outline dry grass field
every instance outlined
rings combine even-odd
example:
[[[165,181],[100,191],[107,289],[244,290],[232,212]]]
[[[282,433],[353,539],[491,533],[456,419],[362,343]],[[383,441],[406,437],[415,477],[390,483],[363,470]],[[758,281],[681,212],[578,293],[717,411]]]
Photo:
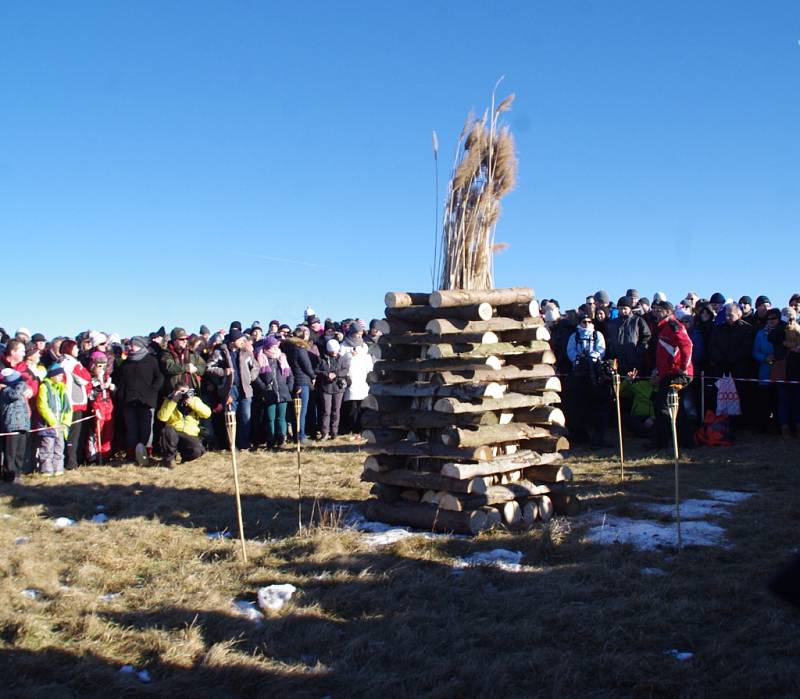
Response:
[[[418,536],[383,547],[369,546],[363,534],[346,528],[329,506],[358,504],[369,490],[359,479],[363,454],[345,442],[303,452],[305,531],[298,535],[295,454],[243,454],[240,460],[249,565],[241,563],[237,539],[208,539],[208,532],[236,531],[230,459],[217,453],[171,470],[124,465],[82,469],[55,480],[31,478],[21,485],[0,485],[0,694],[5,697],[189,696],[193,697],[730,696],[798,696],[800,692],[800,615],[765,590],[770,577],[800,544],[800,443],[750,438],[731,448],[688,453],[681,471],[683,498],[701,496],[704,488],[753,491],[756,495],[734,506],[724,522],[728,546],[640,551],[627,544],[598,545],[586,542],[587,516],[554,520],[525,533],[487,532],[475,538]],[[658,458],[629,445],[628,481],[621,487],[613,454],[575,453],[571,461],[580,494],[590,512],[632,516],[645,503],[671,499],[674,473],[666,454]],[[293,583],[298,591],[284,608],[255,623],[239,613],[232,600],[255,601],[258,588],[275,583]],[[524,572],[472,567],[454,574],[455,558],[496,548],[523,552]],[[126,664],[150,672],[149,684],[119,669]],[[55,529],[54,517],[76,519],[77,525]],[[680,662],[665,651],[690,651],[692,658]],[[102,525],[89,521],[99,508],[110,518]]]

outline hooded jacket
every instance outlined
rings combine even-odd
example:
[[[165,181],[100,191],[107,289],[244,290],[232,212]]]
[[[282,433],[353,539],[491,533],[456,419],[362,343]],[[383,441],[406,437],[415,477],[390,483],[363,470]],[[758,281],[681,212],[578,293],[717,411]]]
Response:
[[[210,409],[198,396],[193,396],[185,401],[185,407],[179,406],[177,402],[168,397],[164,400],[157,414],[158,419],[179,432],[194,437],[200,436],[200,426],[199,419],[207,419],[212,414]]]
[[[684,325],[671,315],[658,323],[657,330],[657,340],[655,354],[656,368],[660,378],[682,375],[693,376],[692,353],[692,343]]]
[[[48,377],[42,383],[37,399],[38,412],[42,426],[51,427],[63,426],[65,436],[72,422],[72,409],[69,403],[66,384]]]
[[[27,386],[26,382],[21,378],[17,381],[0,389],[0,431],[6,432],[25,431],[31,429],[31,415],[28,403],[23,394]]]
[[[316,375],[313,363],[309,353],[311,348],[311,344],[299,338],[289,337],[284,340],[281,344],[281,349],[285,354],[294,378],[294,388],[296,389],[302,386],[309,386],[313,385]]]
[[[618,359],[620,374],[626,374],[634,369],[643,371],[647,351],[651,338],[651,331],[645,320],[640,316],[632,314],[626,317],[619,316],[605,322],[605,337],[607,345],[606,359]]]
[[[117,372],[117,400],[123,405],[135,402],[139,402],[155,410],[157,404],[159,391],[164,383],[164,379],[157,360],[145,347],[134,352],[129,353],[126,359],[120,366]]]

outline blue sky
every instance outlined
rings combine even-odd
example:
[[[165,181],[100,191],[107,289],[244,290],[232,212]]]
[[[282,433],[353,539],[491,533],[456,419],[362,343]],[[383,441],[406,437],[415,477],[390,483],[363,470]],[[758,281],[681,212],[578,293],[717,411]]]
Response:
[[[676,300],[686,292],[769,295],[779,304],[800,288],[795,250],[800,220],[800,2],[597,2],[442,2],[111,2],[21,2],[0,4],[0,211],[5,287],[0,323],[9,331],[21,325],[53,335],[92,327],[132,334],[166,324],[226,326],[231,319],[296,322],[310,303],[323,317],[379,316],[385,290],[429,290],[436,220],[431,131],[437,130],[441,146],[440,195],[443,199],[455,142],[469,109],[484,110],[498,76],[506,76],[497,94],[518,96],[508,121],[516,138],[520,165],[517,189],[505,198],[496,238],[511,245],[496,258],[496,286],[527,285],[572,307],[600,287],[617,296],[632,285],[648,296],[660,289]]]

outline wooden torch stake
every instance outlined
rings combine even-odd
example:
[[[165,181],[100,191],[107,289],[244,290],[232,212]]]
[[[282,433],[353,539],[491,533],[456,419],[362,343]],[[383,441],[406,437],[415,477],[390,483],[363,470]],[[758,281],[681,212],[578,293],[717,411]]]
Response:
[[[679,452],[676,420],[679,408],[679,394],[677,388],[671,387],[667,397],[667,405],[670,415],[673,441],[674,463],[675,489],[675,512],[677,531],[677,539],[678,551],[682,546],[679,491]]]
[[[297,465],[298,502],[298,531],[302,531],[302,511],[301,488],[301,455],[300,424],[302,405],[302,397],[296,396],[293,400],[295,415],[295,437],[296,443]]]
[[[102,465],[102,458],[101,435],[101,416],[99,411],[95,411],[95,432],[97,453],[98,461],[98,465]]]
[[[615,368],[612,375],[612,384],[614,392],[616,407],[618,431],[618,437],[620,460],[620,479],[622,483],[624,480],[624,450],[622,429],[621,416],[620,393],[620,386],[621,382],[619,374]]]
[[[232,461],[234,479],[236,504],[239,535],[241,544],[243,561],[248,562],[244,533],[242,512],[238,474],[235,443],[236,439],[236,416],[234,411],[228,406],[225,416],[226,427],[229,439]]]

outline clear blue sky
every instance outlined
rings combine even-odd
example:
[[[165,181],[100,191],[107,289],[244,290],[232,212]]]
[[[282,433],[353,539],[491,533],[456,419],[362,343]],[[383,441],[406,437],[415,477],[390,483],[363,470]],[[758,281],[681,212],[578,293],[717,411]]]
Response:
[[[498,76],[507,76],[498,93],[518,95],[509,122],[517,140],[520,169],[517,189],[506,198],[496,237],[512,246],[496,262],[496,286],[532,285],[539,294],[572,306],[600,287],[617,296],[632,285],[648,296],[661,289],[675,300],[691,288],[706,296],[718,289],[730,295],[769,293],[778,304],[800,288],[797,248],[800,219],[800,3],[795,0],[690,2],[345,2],[30,2],[0,3],[0,227],[5,290],[0,323],[12,332],[19,325],[53,334],[93,327],[129,334],[177,324],[222,326],[232,319],[297,321],[307,305],[332,318],[381,315],[386,290],[429,290],[435,225],[431,130],[440,134],[442,199],[457,134],[470,107],[482,111]]]

